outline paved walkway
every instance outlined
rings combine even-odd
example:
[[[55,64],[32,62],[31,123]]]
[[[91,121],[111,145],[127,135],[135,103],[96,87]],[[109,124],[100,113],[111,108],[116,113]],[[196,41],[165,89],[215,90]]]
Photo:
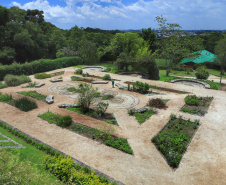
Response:
[[[36,100],[39,108],[26,113],[19,110],[7,104],[0,102],[0,119],[30,135],[79,160],[126,184],[130,185],[171,184],[225,184],[226,180],[226,144],[225,140],[226,130],[225,116],[226,104],[226,92],[220,91],[203,89],[182,85],[142,79],[135,77],[114,74],[110,74],[111,78],[120,79],[122,84],[126,81],[140,81],[166,88],[172,88],[193,93],[199,96],[213,96],[214,99],[206,115],[201,117],[179,112],[180,108],[184,105],[184,98],[187,94],[178,94],[157,90],[152,91],[164,93],[167,95],[155,95],[158,97],[171,100],[167,103],[168,109],[164,110],[159,110],[158,114],[154,115],[141,125],[139,125],[135,118],[128,115],[126,109],[109,108],[107,112],[114,112],[120,126],[112,126],[115,130],[115,135],[127,138],[129,143],[134,151],[134,155],[130,155],[92,140],[70,131],[48,123],[36,116],[48,111],[65,115],[71,115],[73,120],[89,126],[97,128],[109,125],[108,124],[85,116],[68,111],[64,109],[59,109],[57,105],[63,103],[74,103],[74,99],[51,92],[55,97],[55,103],[51,105]],[[161,129],[168,121],[171,113],[179,114],[188,119],[200,119],[200,126],[181,161],[179,168],[174,171],[169,167],[164,158],[152,143],[151,138],[158,133]],[[131,95],[139,99],[139,103],[134,108],[139,108],[145,105],[150,97],[136,93],[123,91],[116,88],[113,89],[110,83],[106,85],[97,84],[92,86],[101,88]],[[27,90],[34,90],[33,88],[27,89],[22,89],[21,86],[3,89],[0,92],[13,94],[14,99],[23,96],[15,92]],[[53,85],[48,79],[44,80],[37,80],[32,77],[33,81],[46,83],[46,85],[36,90],[42,94],[49,95],[48,86]],[[70,82],[70,76],[74,76],[74,68],[66,68],[63,77],[64,82]],[[104,76],[105,72],[99,72],[88,70],[83,70],[91,75]]]

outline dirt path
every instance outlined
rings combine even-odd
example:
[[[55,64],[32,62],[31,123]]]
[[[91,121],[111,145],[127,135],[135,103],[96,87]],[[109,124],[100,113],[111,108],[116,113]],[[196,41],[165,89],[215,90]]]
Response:
[[[214,99],[205,117],[194,116],[180,112],[179,111],[184,104],[183,100],[186,94],[177,94],[164,91],[152,90],[163,93],[167,95],[157,95],[155,96],[170,100],[167,104],[168,108],[165,110],[159,110],[158,114],[154,115],[141,125],[139,125],[135,118],[127,114],[127,109],[119,109],[116,107],[108,109],[108,112],[114,112],[120,127],[114,126],[116,136],[128,138],[129,143],[134,151],[134,155],[130,155],[97,142],[47,122],[37,117],[37,115],[50,111],[64,115],[71,115],[74,121],[97,128],[107,124],[103,122],[78,114],[63,109],[59,109],[57,105],[63,103],[74,103],[75,99],[55,93],[50,93],[47,89],[52,84],[49,79],[39,80],[32,78],[33,81],[39,82],[44,81],[46,85],[36,90],[42,94],[54,94],[55,103],[51,105],[37,101],[39,108],[27,113],[21,111],[9,105],[0,102],[0,119],[40,140],[85,163],[128,185],[140,184],[144,185],[155,184],[225,184],[226,180],[226,144],[225,140],[226,130],[225,116],[226,104],[226,92],[220,91],[203,89],[182,85],[142,79],[136,77],[114,74],[110,74],[111,78],[120,79],[120,83],[127,81],[140,81],[166,88],[172,88],[193,93],[199,96],[213,96]],[[168,121],[171,113],[179,114],[188,119],[200,119],[201,124],[192,141],[181,161],[179,168],[174,171],[170,168],[163,157],[152,143],[151,138],[158,133],[161,129]],[[146,105],[147,101],[151,96],[147,96],[136,93],[123,91],[116,88],[113,89],[110,83],[106,85],[93,85],[93,86],[132,95],[139,99],[139,103],[134,107],[138,108]],[[16,92],[26,90],[34,90],[33,88],[27,89],[22,89],[21,86],[3,89],[0,92],[7,93],[11,93],[15,98],[22,97]],[[71,82],[70,78],[73,74],[75,68],[65,68],[65,73],[63,77],[64,82]],[[105,72],[100,72],[83,70],[98,76],[104,76]],[[61,69],[55,71],[63,71]]]

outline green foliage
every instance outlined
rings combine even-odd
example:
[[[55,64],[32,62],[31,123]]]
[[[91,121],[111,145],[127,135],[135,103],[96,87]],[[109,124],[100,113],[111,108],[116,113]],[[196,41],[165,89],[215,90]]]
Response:
[[[6,88],[7,86],[7,85],[2,83],[1,81],[0,84],[0,89]]]
[[[14,100],[15,106],[16,107],[21,110],[26,112],[34,109],[37,108],[37,104],[33,101],[25,97],[21,98],[17,100]]]
[[[189,105],[194,105],[198,106],[200,100],[199,99],[196,95],[187,95],[184,100],[185,100],[185,103]]]
[[[72,119],[69,115],[65,116],[60,116],[62,115],[51,113],[52,112],[47,112],[38,116],[39,117],[47,121],[51,124],[52,124],[52,123],[64,128],[70,126],[72,123]]]
[[[55,181],[51,180],[51,175],[46,173],[40,173],[40,170],[39,170],[30,162],[26,160],[20,161],[20,157],[19,154],[15,155],[10,152],[6,150],[0,149],[0,162],[1,160],[0,167],[0,172],[1,176],[0,180],[0,184],[34,184],[38,185],[47,184],[62,184],[57,181]]]
[[[75,76],[71,76],[71,80],[74,81],[82,81],[86,79]]]
[[[38,100],[43,101],[45,102],[46,96],[38,93],[37,91],[24,91],[20,92],[20,94],[34,98]]]
[[[109,105],[108,103],[101,102],[97,102],[99,103],[97,104],[95,110],[97,114],[101,115],[105,113]]]
[[[83,74],[83,70],[80,68],[76,70],[74,74]]]
[[[135,112],[135,108],[131,108],[127,109],[129,115],[134,115]]]
[[[136,117],[136,118],[139,123],[142,124],[143,123],[149,118],[153,115],[157,113],[157,111],[152,108],[149,108],[148,110],[143,113],[136,113],[136,112],[132,114]]]
[[[133,90],[143,94],[147,93],[149,89],[149,85],[146,83],[141,82],[137,81],[131,85],[133,85]]]
[[[30,82],[31,80],[30,78],[24,75],[18,76],[9,74],[5,76],[4,79],[6,85],[11,86],[17,86],[24,83]]]
[[[10,94],[2,94],[0,91],[0,101],[7,103],[11,103],[9,102],[13,101],[12,95]]]
[[[198,111],[193,109],[187,108],[182,108],[181,111],[184,112],[192,114],[197,114],[198,112]]]
[[[117,138],[117,137],[110,134],[105,131],[101,131],[90,127],[79,125],[81,124],[74,124],[71,128],[72,130],[77,132],[80,134],[85,134],[87,137],[98,140],[109,146],[113,147],[127,153],[132,154],[133,154],[133,152],[130,146],[127,141],[127,139],[121,138]]]
[[[108,95],[104,95],[102,98],[102,100],[107,100],[113,98],[114,98],[114,96],[110,94],[106,94]]]
[[[109,74],[105,74],[103,77],[103,80],[111,80],[111,78]]]
[[[111,72],[112,68],[111,67],[107,67],[105,71],[106,72]]]
[[[81,108],[83,112],[88,112],[89,110],[90,105],[92,101],[96,95],[97,91],[97,88],[93,88],[92,85],[86,83],[82,83],[79,85],[79,89],[80,93],[78,99],[79,105]]]
[[[157,149],[164,155],[169,165],[173,168],[177,168],[179,165],[181,159],[186,150],[189,143],[193,136],[193,135],[198,127],[199,123],[196,121],[197,122],[192,122],[189,120],[184,120],[181,118],[177,118],[173,116],[175,118],[170,120],[160,133],[152,138],[152,142],[156,145]]]
[[[35,74],[34,77],[37,79],[41,79],[50,78],[53,76],[51,74],[41,73],[37,73],[39,74]]]
[[[24,88],[32,88],[36,86],[38,84],[35,82],[32,83],[31,81],[27,86],[21,87]]]
[[[64,58],[59,58],[54,60],[46,59],[42,59],[34,61],[29,63],[19,64],[15,63],[11,65],[6,65],[0,66],[0,80],[3,80],[4,76],[8,74],[19,75],[25,74],[26,75],[30,75],[32,74],[44,72],[67,67],[77,65],[82,63],[81,58],[77,57],[66,57]]]
[[[205,68],[201,67],[196,69],[196,73],[195,74],[197,79],[204,79],[204,80],[208,79],[209,75],[209,73]]]

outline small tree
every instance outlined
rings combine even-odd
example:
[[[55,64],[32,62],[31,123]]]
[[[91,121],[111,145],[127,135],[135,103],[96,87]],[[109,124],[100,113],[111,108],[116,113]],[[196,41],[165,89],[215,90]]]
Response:
[[[84,113],[89,111],[89,108],[92,101],[94,99],[97,92],[97,88],[93,88],[92,85],[90,85],[86,83],[82,83],[79,85],[79,89],[80,93],[78,97],[79,105],[81,109]]]

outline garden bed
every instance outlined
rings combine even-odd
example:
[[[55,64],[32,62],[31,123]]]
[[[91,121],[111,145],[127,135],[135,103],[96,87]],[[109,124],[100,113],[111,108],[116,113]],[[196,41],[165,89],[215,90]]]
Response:
[[[144,123],[147,119],[149,119],[152,115],[157,114],[157,111],[152,108],[149,108],[149,109],[142,113],[135,112],[135,110],[133,109],[128,110],[128,113],[131,115],[135,116],[137,120],[139,123],[140,124]]]
[[[193,137],[199,126],[199,120],[196,120],[193,122],[189,120],[183,120],[181,115],[178,119],[176,116],[172,114],[170,120],[158,134],[152,138],[152,141],[155,145],[158,150],[162,153],[166,160],[169,165],[173,168],[177,168],[183,156],[183,155],[186,151]]]
[[[213,97],[199,97],[199,101],[198,105],[190,105],[186,104],[182,107],[180,111],[192,114],[195,114],[200,116],[204,116],[206,114],[209,107],[213,99]]]
[[[93,118],[103,121],[107,122],[108,123],[113,125],[117,125],[118,126],[117,120],[116,119],[113,114],[114,113],[106,113],[106,112],[103,114],[101,116],[96,113],[95,110],[91,109],[90,110],[89,112],[85,113],[82,112],[80,108],[76,108],[68,107],[66,109],[77,113],[92,117]]]
[[[18,93],[21,94],[25,96],[28,96],[41,101],[45,102],[46,100],[46,96],[38,93],[37,91],[23,91]]]

